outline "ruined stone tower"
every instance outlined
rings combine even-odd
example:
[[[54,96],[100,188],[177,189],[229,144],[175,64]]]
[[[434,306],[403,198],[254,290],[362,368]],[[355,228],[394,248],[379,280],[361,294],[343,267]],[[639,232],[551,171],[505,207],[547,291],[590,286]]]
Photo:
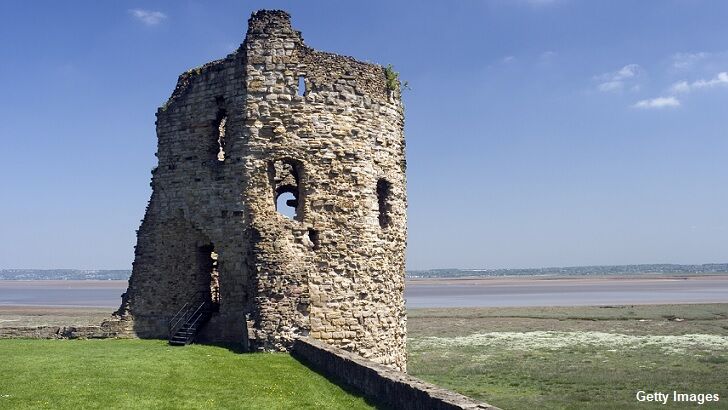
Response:
[[[202,294],[215,309],[201,333],[207,340],[245,342],[255,350],[286,350],[298,335],[307,335],[404,371],[405,363],[404,257],[406,242],[405,144],[403,134],[403,113],[396,76],[384,67],[310,49],[291,26],[289,14],[281,11],[258,11],[251,16],[245,40],[235,53],[182,74],[170,99],[157,111],[158,165],[152,172],[152,195],[139,231],[132,276],[118,313],[130,322],[139,337],[167,337],[169,319],[188,301]],[[296,209],[291,219],[279,212],[286,204]]]

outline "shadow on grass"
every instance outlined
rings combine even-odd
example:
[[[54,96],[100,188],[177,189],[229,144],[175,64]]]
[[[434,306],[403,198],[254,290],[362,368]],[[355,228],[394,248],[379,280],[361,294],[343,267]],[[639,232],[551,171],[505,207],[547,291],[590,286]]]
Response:
[[[363,399],[367,404],[377,409],[386,410],[393,410],[392,408],[365,395],[358,389],[332,376],[320,371],[302,358],[297,357],[297,355],[289,355],[295,360],[313,372],[320,375],[333,384],[338,386],[347,393],[352,396]],[[258,353],[247,348],[243,343],[221,342],[210,342],[202,341],[193,343],[206,346],[212,346],[226,349],[234,353],[241,354],[249,354]]]
[[[211,342],[203,341],[197,342],[196,340],[195,344],[206,346],[212,346],[226,349],[233,353],[241,354],[252,353],[243,343],[223,342]]]
[[[291,355],[294,359],[310,370],[320,375],[332,383],[336,385],[349,394],[353,396],[362,398],[367,404],[377,409],[384,410],[394,410],[392,407],[388,406],[383,403],[363,394],[360,390],[348,384],[337,378],[323,372],[318,369],[305,360],[295,355]]]
[[[363,399],[365,403],[377,409],[388,410],[393,410],[393,408],[383,403],[363,394],[360,390],[348,384],[337,378],[323,372],[318,369],[305,360],[289,352],[288,354],[295,360],[311,371],[320,375],[328,381],[338,386],[351,396]],[[254,354],[258,352],[252,351],[243,342],[223,342],[203,341],[194,341],[192,344],[222,348],[236,354]],[[148,339],[167,340],[159,338],[144,338]],[[181,349],[188,345],[176,346]]]

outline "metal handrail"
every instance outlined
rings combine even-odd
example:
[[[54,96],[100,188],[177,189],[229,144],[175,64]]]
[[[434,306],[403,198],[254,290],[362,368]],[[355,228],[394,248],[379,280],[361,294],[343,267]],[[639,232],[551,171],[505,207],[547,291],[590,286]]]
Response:
[[[191,314],[190,312],[194,306],[190,307],[185,313],[186,321],[182,322],[182,326],[188,325],[188,329],[195,329],[190,335],[189,331],[185,336],[185,344],[191,341],[196,335],[196,327],[203,317],[205,310],[204,310],[208,302],[203,300],[197,307]],[[174,331],[170,333],[170,339],[175,335],[178,329],[174,329]]]
[[[206,302],[203,295],[207,292],[199,291],[195,293],[193,301],[189,301],[183,305],[181,309],[169,320],[169,336],[170,338],[195,314],[204,306]],[[202,300],[201,304],[199,307],[196,302]],[[197,307],[191,315],[190,312],[197,306]]]
[[[186,309],[190,302],[186,302],[182,307],[172,318],[169,322],[169,331],[171,332],[181,320],[185,317],[186,311]]]
[[[189,324],[189,327],[195,327],[200,319],[202,318],[204,310],[202,309],[207,305],[207,301],[203,301],[198,307],[195,311],[190,317],[195,319]],[[187,339],[188,341],[190,340],[189,335]]]

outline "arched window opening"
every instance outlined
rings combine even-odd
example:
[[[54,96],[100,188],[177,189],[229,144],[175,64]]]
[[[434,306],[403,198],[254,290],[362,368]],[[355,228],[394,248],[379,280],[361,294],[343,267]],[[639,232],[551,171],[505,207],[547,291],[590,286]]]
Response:
[[[290,219],[301,221],[303,220],[303,189],[299,176],[302,169],[302,164],[298,161],[289,159],[275,161],[269,164],[269,176],[273,191],[275,205],[275,209],[280,213]]]
[[[298,78],[297,95],[300,96],[305,96],[306,91],[306,87],[305,80],[304,76],[299,76]]]
[[[376,189],[378,201],[378,207],[379,215],[378,213],[379,224],[382,229],[389,226],[391,222],[390,212],[391,208],[390,198],[391,192],[391,185],[386,179],[379,179],[377,183],[377,187]]]

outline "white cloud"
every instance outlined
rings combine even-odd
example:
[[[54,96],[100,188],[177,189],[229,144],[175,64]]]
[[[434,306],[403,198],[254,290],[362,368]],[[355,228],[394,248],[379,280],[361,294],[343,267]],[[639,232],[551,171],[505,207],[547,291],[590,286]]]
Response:
[[[690,83],[686,81],[681,81],[673,84],[670,89],[674,93],[685,93],[699,89],[710,88],[728,85],[728,72],[720,72],[710,80],[700,79]]]
[[[501,59],[501,62],[505,64],[513,62],[516,59],[515,56],[510,55]]]
[[[684,70],[692,68],[696,63],[710,56],[710,53],[702,52],[698,52],[694,53],[677,53],[672,56],[672,62],[673,68],[680,70]]]
[[[594,77],[600,83],[596,86],[598,90],[604,92],[612,92],[621,91],[624,87],[626,82],[632,80],[642,72],[642,68],[637,64],[628,64],[615,71],[602,74]]]
[[[715,86],[724,85],[728,84],[728,72],[719,72],[715,77],[710,80],[699,80],[692,83],[691,88],[710,88]]]
[[[629,64],[620,69],[617,73],[617,77],[621,79],[625,79],[635,77],[633,76],[637,75],[640,70],[641,69],[639,65],[635,64]]]
[[[148,26],[152,26],[156,25],[160,23],[167,18],[167,15],[159,11],[154,11],[139,9],[128,10],[130,14],[139,21]]]
[[[671,97],[660,97],[649,99],[639,101],[633,105],[634,108],[647,109],[653,109],[670,108],[679,107],[680,103],[678,99],[674,97],[670,96]]]
[[[623,89],[623,82],[621,81],[609,81],[601,83],[597,86],[597,87],[599,91],[606,92],[608,92],[619,91]]]
[[[548,60],[553,58],[557,56],[557,53],[553,51],[546,51],[542,53],[541,52],[540,59],[543,60]]]
[[[685,81],[675,83],[670,87],[670,91],[673,93],[683,93],[688,92],[690,91],[690,87],[689,83]]]

